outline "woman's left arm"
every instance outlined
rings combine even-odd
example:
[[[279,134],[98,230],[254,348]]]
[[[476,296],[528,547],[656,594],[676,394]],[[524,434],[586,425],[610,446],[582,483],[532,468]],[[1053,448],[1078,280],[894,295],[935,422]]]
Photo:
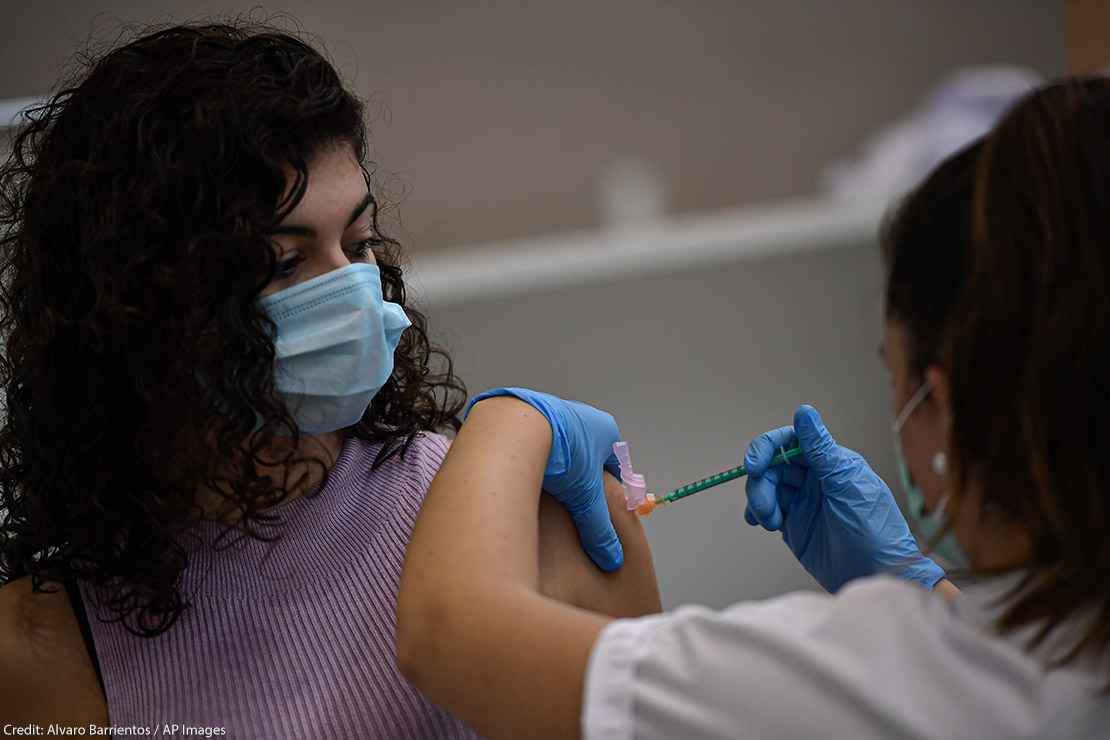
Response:
[[[537,506],[553,432],[546,418],[530,406],[511,397],[490,398],[474,406],[429,490],[408,548],[398,600],[397,650],[399,666],[406,677],[429,697],[487,737],[579,737],[584,677],[593,644],[609,618],[553,601],[539,592]]]

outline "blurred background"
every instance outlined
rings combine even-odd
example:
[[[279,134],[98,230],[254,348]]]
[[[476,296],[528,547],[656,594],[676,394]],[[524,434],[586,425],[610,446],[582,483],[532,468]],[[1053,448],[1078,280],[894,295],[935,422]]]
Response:
[[[123,28],[241,13],[304,31],[327,52],[368,106],[378,180],[390,208],[388,226],[409,252],[412,292],[472,393],[499,384],[525,385],[600,405],[614,413],[651,490],[659,491],[736,464],[751,436],[787,422],[800,402],[817,404],[840,441],[860,451],[894,484],[887,380],[876,353],[881,331],[881,267],[875,238],[884,208],[935,161],[983,128],[1028,84],[1066,72],[1063,7],[1044,0],[841,0],[837,2],[606,0],[376,3],[371,1],[257,3],[241,2],[42,0],[1,4],[0,91],[10,118],[21,102],[50,92],[76,51],[112,44]],[[776,536],[745,525],[740,485],[700,495],[647,521],[666,607],[692,601],[716,606],[814,586]]]

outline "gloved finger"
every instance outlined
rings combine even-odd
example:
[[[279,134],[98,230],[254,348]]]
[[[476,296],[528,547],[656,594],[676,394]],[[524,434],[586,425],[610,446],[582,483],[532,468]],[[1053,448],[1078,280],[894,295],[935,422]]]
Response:
[[[747,468],[749,475],[761,475],[768,469],[774,456],[779,453],[781,449],[788,449],[794,445],[795,439],[795,433],[792,427],[786,426],[760,434],[749,445],[745,452],[744,459],[744,464]]]
[[[798,487],[802,485],[808,473],[808,468],[798,465],[793,465],[793,460],[783,465],[777,466],[781,473],[783,483],[791,486]]]
[[[759,523],[755,517],[751,510],[750,505],[745,506],[744,518],[747,523],[752,526],[757,526]]]
[[[756,520],[769,531],[776,531],[781,529],[783,521],[782,513],[778,501],[778,494],[777,490],[781,481],[781,473],[775,468],[769,468],[763,475],[757,476],[749,475],[746,482],[745,488],[748,500],[748,505]]]
[[[825,425],[818,411],[811,405],[801,405],[794,414],[794,430],[802,451],[802,456],[819,475],[825,475],[834,471],[839,461],[839,449]]]
[[[618,424],[612,414],[579,401],[566,401],[579,416],[593,438],[606,449],[611,449],[612,444],[620,440]]]
[[[784,519],[789,518],[790,513],[800,494],[800,487],[784,482],[778,489],[778,500],[780,509]]]
[[[609,572],[619,569],[624,563],[623,550],[612,523],[603,490],[599,479],[597,495],[592,496],[589,506],[569,511],[577,529],[580,541],[585,551],[601,570]]]
[[[606,472],[608,472],[618,480],[623,482],[620,473],[619,461],[615,454],[611,453],[605,462],[603,467]]]

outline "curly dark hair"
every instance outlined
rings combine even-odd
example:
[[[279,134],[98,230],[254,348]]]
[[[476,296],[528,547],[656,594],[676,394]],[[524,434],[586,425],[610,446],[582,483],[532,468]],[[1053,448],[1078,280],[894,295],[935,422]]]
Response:
[[[81,53],[77,67],[46,102],[28,111],[0,172],[0,331],[7,350],[0,359],[0,379],[6,393],[6,417],[0,430],[0,583],[31,575],[34,590],[49,590],[48,583],[81,578],[97,596],[98,606],[137,634],[156,635],[169,628],[188,604],[176,585],[190,555],[183,535],[198,514],[198,487],[221,491],[242,518],[231,528],[259,539],[276,517],[263,511],[288,497],[291,489],[258,472],[255,465],[279,432],[296,446],[303,435],[274,387],[275,327],[257,301],[278,268],[271,232],[305,195],[310,157],[328,145],[348,144],[373,186],[363,103],[347,90],[332,63],[297,36],[261,23],[234,20],[149,29],[101,54]],[[393,373],[359,422],[342,436],[383,443],[374,466],[406,450],[420,431],[457,429],[465,392],[446,353],[429,343],[424,315],[407,305],[397,242],[381,234],[377,199],[371,205],[377,257],[385,299],[403,305],[412,323],[397,348]],[[286,468],[301,463],[327,464],[290,453],[281,461]]]

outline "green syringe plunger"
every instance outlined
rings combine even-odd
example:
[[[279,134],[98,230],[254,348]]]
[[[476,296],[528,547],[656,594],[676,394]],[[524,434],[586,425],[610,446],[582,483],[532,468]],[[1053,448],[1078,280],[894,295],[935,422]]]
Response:
[[[741,465],[684,485],[674,489],[659,497],[649,494],[646,502],[636,510],[643,516],[651,514],[654,510],[700,492],[747,475],[748,471],[745,465]],[[796,446],[789,449],[783,450],[772,458],[772,465],[787,463],[793,458],[801,454],[800,446]]]

